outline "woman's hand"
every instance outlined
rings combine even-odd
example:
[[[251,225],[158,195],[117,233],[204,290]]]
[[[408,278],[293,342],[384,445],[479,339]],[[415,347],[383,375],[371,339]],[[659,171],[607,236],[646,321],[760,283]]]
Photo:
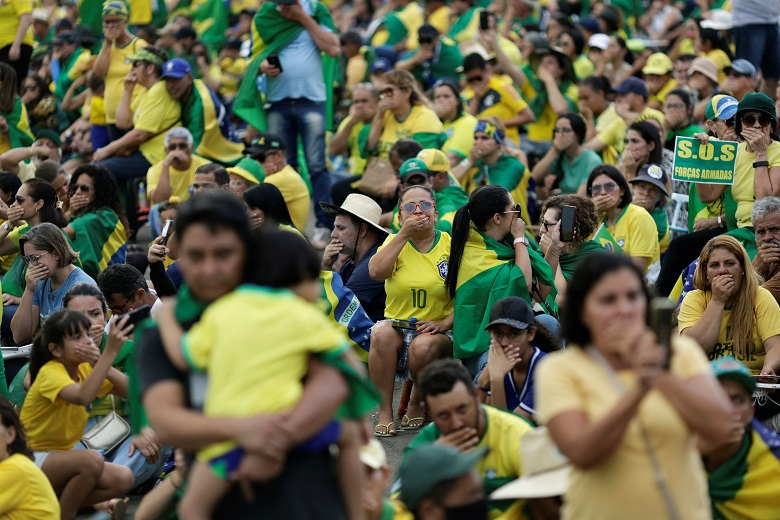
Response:
[[[99,346],[101,343],[103,338],[103,334],[105,331],[105,327],[99,324],[94,324],[90,326],[89,331],[88,332],[94,343]]]
[[[165,258],[169,251],[167,247],[162,245],[161,243],[165,237],[163,236],[159,236],[153,241],[148,250],[147,259],[150,265],[151,264],[160,262],[164,262]]]
[[[18,305],[21,303],[21,299],[18,297],[11,295],[7,293],[3,293],[2,296],[2,302],[3,306]]]
[[[49,276],[49,269],[43,264],[40,263],[36,265],[28,267],[26,278],[26,286],[25,290],[34,291],[37,284],[40,281],[46,280]]]
[[[509,213],[510,218],[514,218],[511,225],[510,231],[514,239],[520,238],[525,236],[525,224],[524,220],[520,216],[520,214],[513,213]]]
[[[444,333],[449,330],[443,322],[431,321],[425,321],[421,320],[417,322],[417,327],[416,331],[420,334],[428,333],[431,334]]]
[[[19,60],[21,51],[21,45],[16,43],[13,43],[10,48],[8,56],[9,57],[9,61],[14,62]]]
[[[519,353],[519,349],[514,349],[506,351],[498,344],[491,340],[491,344],[488,355],[488,362],[491,378],[499,378],[503,379],[505,375],[509,373],[521,360]]]
[[[694,231],[699,231],[707,229],[714,229],[719,227],[718,221],[717,217],[713,218],[704,218],[698,219],[694,221]]]
[[[639,168],[639,164],[640,158],[636,156],[628,150],[626,148],[623,153],[621,157],[621,165],[625,167],[628,170],[634,172]]]
[[[725,304],[733,294],[735,285],[732,275],[728,274],[715,276],[711,282],[712,296],[713,300]]]
[[[430,216],[426,214],[411,214],[406,217],[400,230],[399,233],[408,238],[410,238],[425,230],[430,226],[431,222]]]
[[[765,365],[762,369],[761,373],[759,377],[759,381],[766,383],[777,383],[778,381],[775,371],[771,366]]]
[[[8,217],[7,220],[10,226],[14,228],[19,226],[21,220],[24,212],[23,208],[20,206],[10,206],[7,213]]]
[[[766,154],[768,147],[771,143],[771,138],[762,131],[754,128],[747,128],[743,127],[741,134],[743,138],[747,141],[748,145],[753,152],[757,154]]]
[[[597,213],[603,213],[612,208],[616,206],[618,200],[613,195],[606,193],[602,193],[597,196],[592,198]]]
[[[575,142],[573,133],[564,134],[558,132],[555,136],[553,140],[553,146],[555,150],[559,155],[571,147]]]
[[[134,325],[128,323],[129,317],[129,313],[121,316],[115,316],[111,321],[111,325],[107,343],[105,350],[117,353],[130,337],[134,328]]]
[[[80,191],[78,191],[69,197],[69,208],[72,214],[82,208],[83,208],[89,204],[89,199],[87,195],[82,195]]]
[[[657,343],[655,335],[650,330],[644,330],[639,336],[635,342],[635,346],[633,350],[633,355],[630,361],[632,366],[637,373],[642,390],[649,390],[655,383],[658,377],[663,374],[666,370],[664,366],[666,359],[666,350]]]
[[[552,252],[559,256],[566,244],[560,240],[560,232],[561,220],[547,233],[542,234],[540,240],[540,246],[544,254]]]

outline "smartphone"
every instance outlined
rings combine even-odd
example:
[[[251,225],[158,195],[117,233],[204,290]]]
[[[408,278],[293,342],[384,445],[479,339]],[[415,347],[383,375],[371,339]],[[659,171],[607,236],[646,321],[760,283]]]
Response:
[[[480,17],[479,24],[480,30],[489,30],[490,28],[490,14],[487,10],[482,10],[480,13]]]
[[[576,217],[576,206],[564,205],[561,212],[560,240],[563,242],[571,242],[573,238],[575,215]]]
[[[147,304],[135,309],[127,313],[128,319],[126,324],[136,325],[150,316],[150,308]]]
[[[411,329],[413,328],[411,323],[409,320],[391,319],[391,324],[394,328],[405,329]]]
[[[267,57],[268,64],[275,67],[279,69],[280,73],[283,72],[282,66],[280,61],[278,55],[271,55]]]
[[[164,224],[161,235],[163,238],[160,245],[166,246],[169,239],[173,231],[173,219],[167,219]]]
[[[666,351],[665,368],[669,368],[671,360],[671,339],[673,324],[673,315],[675,307],[674,303],[664,297],[659,297],[652,300],[650,306],[650,326],[656,335],[658,344],[662,346]]]

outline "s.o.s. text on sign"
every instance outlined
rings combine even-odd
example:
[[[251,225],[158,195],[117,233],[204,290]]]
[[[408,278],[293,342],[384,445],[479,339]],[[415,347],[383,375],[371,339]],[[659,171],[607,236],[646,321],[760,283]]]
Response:
[[[733,184],[738,142],[711,140],[706,144],[695,138],[677,137],[675,144],[675,151],[673,167],[673,179],[698,183]]]

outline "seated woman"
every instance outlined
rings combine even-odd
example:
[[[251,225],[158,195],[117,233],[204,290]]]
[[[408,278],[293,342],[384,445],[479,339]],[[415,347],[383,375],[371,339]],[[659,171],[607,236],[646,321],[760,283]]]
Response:
[[[441,79],[433,86],[433,96],[434,110],[442,122],[447,139],[440,149],[448,155],[451,167],[453,167],[468,156],[474,142],[474,128],[477,123],[477,119],[465,110],[461,95],[461,90],[457,83],[450,79]]]
[[[761,286],[761,279],[754,269],[745,249],[736,239],[728,235],[721,235],[710,240],[701,253],[694,277],[695,290],[688,293],[682,302],[678,319],[681,334],[693,337],[708,355],[710,359],[733,355],[755,373],[774,375],[780,368],[780,308],[770,292]]]
[[[594,253],[605,252],[604,247],[596,241],[589,239],[599,223],[599,217],[591,199],[577,195],[557,195],[548,199],[542,207],[539,244],[545,260],[555,273],[555,287],[558,292],[556,299],[557,303],[561,306],[565,294],[566,288],[578,264],[587,256]],[[560,226],[561,214],[564,206],[573,206],[575,210],[574,229],[571,242],[563,242],[560,237]]]
[[[449,234],[436,229],[437,213],[435,203],[435,194],[429,189],[419,186],[413,186],[402,191],[399,196],[399,218],[402,226],[398,233],[389,235],[369,262],[369,275],[375,280],[385,280],[386,301],[385,320],[378,322],[372,330],[368,361],[371,380],[382,395],[378,422],[374,434],[383,437],[396,435],[392,409],[393,386],[397,369],[408,370],[412,379],[416,379],[422,369],[434,360],[452,356],[453,303],[451,295],[445,291],[444,280],[448,270],[451,238]],[[399,426],[403,429],[420,429],[425,417],[417,384],[410,399],[408,412]],[[413,317],[418,320],[412,341],[406,346],[403,332],[393,327],[391,319],[409,320]]]
[[[658,261],[660,256],[656,225],[649,213],[644,209],[632,203],[632,195],[625,177],[615,166],[603,165],[594,168],[587,181],[587,192],[593,201],[597,212],[601,215],[601,223],[592,237],[609,251],[623,254],[630,257],[636,266],[646,274],[652,264]]]
[[[114,176],[105,167],[90,163],[79,167],[74,171],[68,192],[69,194],[67,214],[70,219],[70,224],[63,228],[73,242],[74,249],[79,252],[84,270],[90,277],[96,277],[99,272],[109,265],[125,262],[128,223],[127,223]]]
[[[60,506],[51,484],[39,467],[33,461],[33,452],[28,446],[24,429],[13,405],[4,398],[0,397],[0,515],[6,518],[35,518],[53,520],[60,519]]]
[[[300,235],[300,231],[294,226],[287,206],[280,190],[274,185],[266,183],[262,183],[248,189],[243,195],[243,199],[247,206],[250,223],[253,228],[268,227],[269,225],[279,229],[296,233]]]
[[[32,385],[22,408],[21,420],[27,434],[29,447],[33,450],[36,464],[48,478],[59,498],[62,519],[74,518],[80,508],[110,501],[105,504],[110,510],[118,503],[112,499],[128,492],[134,482],[130,469],[105,462],[101,453],[93,450],[73,450],[74,445],[81,439],[89,415],[87,410],[97,396],[103,396],[110,392],[120,397],[127,396],[127,378],[111,366],[133,327],[126,326],[127,318],[113,321],[109,338],[104,353],[100,354],[88,333],[90,322],[81,312],[62,310],[52,314],[43,327],[42,333],[37,337],[31,355],[30,373]],[[55,228],[54,233],[61,235]]]
[[[537,185],[537,193],[540,198],[546,199],[552,190],[558,189],[565,194],[574,193],[585,196],[587,175],[593,168],[602,163],[601,158],[592,150],[585,147],[587,127],[586,122],[580,114],[571,112],[559,117],[553,130],[553,136],[552,147],[539,161],[533,169],[532,176]]]
[[[693,137],[697,133],[702,132],[703,129],[693,123],[693,115],[694,105],[690,94],[687,90],[681,89],[674,89],[667,93],[665,100],[664,112],[665,116],[663,126],[664,131],[663,140],[665,148],[673,152],[675,147],[675,142],[677,137]]]
[[[534,294],[541,305],[544,301],[534,289],[536,280],[540,291],[549,290],[547,297],[554,304],[554,273],[543,257],[532,248],[525,234],[525,223],[520,217],[521,209],[503,186],[480,186],[472,193],[467,204],[457,211],[453,223],[452,249],[445,284],[447,291],[454,302],[454,358],[462,360],[473,375],[478,375],[487,363],[490,340],[486,329],[489,318],[489,310],[496,301],[506,296],[516,296],[530,302]]]
[[[652,216],[658,231],[659,251],[662,255],[669,246],[670,238],[668,217],[666,209],[668,193],[666,186],[668,180],[668,176],[661,166],[656,164],[649,164],[641,167],[636,177],[629,181],[631,186],[633,203],[645,209]]]
[[[483,403],[521,415],[532,420],[535,413],[534,404],[534,383],[537,366],[546,354],[561,349],[560,340],[536,321],[533,310],[525,300],[515,297],[508,297],[498,300],[491,309],[488,330],[491,341],[487,365],[478,378],[477,385],[481,391],[480,398]]]
[[[18,309],[10,322],[14,340],[19,344],[33,338],[47,318],[62,307],[62,297],[75,284],[81,282],[96,283],[82,269],[73,265],[79,258],[79,254],[75,252],[60,229],[52,223],[42,223],[32,229],[20,238],[20,246],[23,253],[22,260],[27,267],[26,284]]]
[[[656,125],[648,120],[632,124],[627,131],[625,140],[626,144],[618,167],[628,181],[634,178],[641,167],[647,164],[656,164],[664,166],[664,156],[665,150],[662,145],[660,131]],[[671,191],[671,181],[669,179],[667,189]]]

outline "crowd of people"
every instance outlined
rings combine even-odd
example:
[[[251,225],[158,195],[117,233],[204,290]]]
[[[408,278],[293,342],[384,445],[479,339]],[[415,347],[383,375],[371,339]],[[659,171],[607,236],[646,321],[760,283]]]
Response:
[[[123,518],[130,494],[141,495],[134,517],[345,519],[780,519],[780,405],[773,390],[780,388],[780,0],[619,1],[523,0],[10,0],[0,3],[0,271],[3,309],[0,336],[0,518]],[[732,183],[689,182],[676,173],[678,139],[732,142]],[[402,434],[409,439],[398,468],[391,466],[383,443]]]

